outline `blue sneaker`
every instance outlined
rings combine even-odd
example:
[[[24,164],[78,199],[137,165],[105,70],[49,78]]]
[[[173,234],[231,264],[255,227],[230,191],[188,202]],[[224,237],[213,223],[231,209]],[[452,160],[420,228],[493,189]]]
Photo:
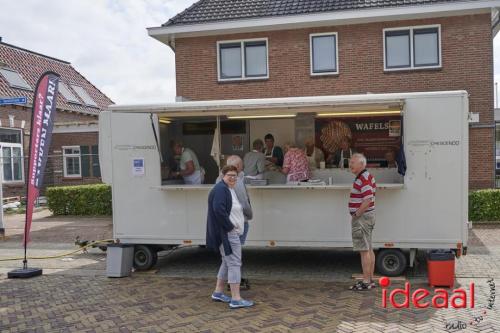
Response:
[[[244,308],[253,306],[255,302],[251,301],[242,299],[240,300],[231,300],[229,304],[230,309]]]
[[[228,303],[232,302],[231,301],[231,297],[230,297],[226,295],[222,292],[215,292],[211,295],[211,299],[214,301]]]

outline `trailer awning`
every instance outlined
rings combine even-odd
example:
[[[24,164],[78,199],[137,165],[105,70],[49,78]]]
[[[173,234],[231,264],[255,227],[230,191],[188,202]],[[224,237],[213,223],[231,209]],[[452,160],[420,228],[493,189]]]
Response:
[[[395,112],[399,113],[403,108],[405,99],[399,94],[366,94],[362,95],[318,96],[276,98],[198,101],[180,102],[164,104],[129,105],[113,105],[108,108],[111,112],[155,113],[162,117],[220,116],[248,118],[268,117],[272,116],[281,117],[292,117],[299,113],[314,113],[327,116],[337,113],[356,112],[371,114],[376,113]]]

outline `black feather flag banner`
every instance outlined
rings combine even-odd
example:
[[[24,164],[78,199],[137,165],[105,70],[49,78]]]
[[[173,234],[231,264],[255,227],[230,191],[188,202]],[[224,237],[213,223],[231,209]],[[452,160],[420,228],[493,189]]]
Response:
[[[34,205],[43,184],[44,173],[49,151],[52,136],[53,122],[56,110],[56,104],[58,89],[59,75],[53,72],[45,72],[39,80],[36,87],[33,102],[33,106],[30,135],[29,162],[27,192],[27,201],[25,222],[24,241],[25,250],[29,239],[29,234],[31,226]]]

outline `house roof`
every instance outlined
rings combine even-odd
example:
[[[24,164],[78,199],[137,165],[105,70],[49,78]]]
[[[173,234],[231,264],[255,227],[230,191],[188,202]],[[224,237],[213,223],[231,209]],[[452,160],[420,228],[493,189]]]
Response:
[[[69,102],[59,91],[57,102],[57,108],[64,111],[72,111],[86,114],[97,115],[114,102],[103,93],[82,75],[68,62],[54,58],[28,50],[2,42],[0,40],[0,70],[4,69],[16,71],[28,84],[33,90],[12,87],[2,74],[0,74],[0,98],[25,96],[28,100],[28,106],[33,104],[33,92],[39,78],[44,72],[49,71],[55,72],[61,76],[61,81],[68,87],[70,91],[76,98],[75,102]],[[73,85],[81,87],[89,95],[96,105],[92,106],[85,102],[72,87]]]
[[[437,4],[463,2],[459,0],[200,0],[162,25],[164,27],[169,26],[191,24],[214,22],[243,19],[308,14],[331,12],[337,12],[345,10],[370,9],[379,8]],[[468,0],[468,2],[473,2],[476,0]]]

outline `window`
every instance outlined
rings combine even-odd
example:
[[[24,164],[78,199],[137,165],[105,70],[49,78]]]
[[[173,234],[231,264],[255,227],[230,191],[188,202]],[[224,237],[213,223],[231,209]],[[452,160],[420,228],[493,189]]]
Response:
[[[310,34],[310,43],[311,75],[338,74],[338,56],[337,33],[325,33],[321,34]]]
[[[82,176],[81,171],[81,155],[80,146],[63,146],[63,159],[64,177],[77,177],[77,178]]]
[[[256,42],[245,42],[245,75],[248,77],[259,77],[267,75],[267,49],[265,41],[260,41]]]
[[[59,81],[59,91],[65,99],[69,102],[74,103],[81,104],[81,103],[76,96],[72,93],[67,85],[61,81]]]
[[[79,86],[73,85],[71,85],[72,88],[82,100],[85,104],[85,105],[90,106],[97,107],[97,104],[87,92],[85,89]]]
[[[24,166],[23,157],[22,134],[21,130],[13,129],[0,128],[0,147],[1,145],[0,155],[2,163],[3,181],[6,182],[22,182],[24,179]]]
[[[408,30],[406,31],[390,31],[386,32],[386,68],[405,68],[410,66],[410,31]]]
[[[91,145],[91,155],[92,161],[91,165],[92,175],[95,177],[101,177],[100,168],[99,156],[98,147],[97,145],[93,145],[92,147]]]
[[[229,80],[240,80],[251,79],[268,78],[268,62],[267,39],[261,39],[259,40],[251,40],[231,41],[217,42],[218,54],[218,78],[220,81]]]
[[[98,152],[98,148],[97,144],[92,146],[63,146],[63,157],[64,177],[70,178],[93,177],[101,177]]]
[[[390,29],[384,29],[384,70],[390,70],[414,69],[425,68],[441,68],[440,25],[436,26],[414,27]]]
[[[499,160],[500,158],[500,122],[499,122],[497,123],[496,124],[496,130],[495,134],[496,138],[496,156]]]
[[[429,28],[425,29],[416,29],[413,31],[414,35],[413,45],[414,59],[414,67],[431,66],[439,66],[440,63],[439,58],[439,33],[437,28]]]
[[[5,79],[8,82],[11,87],[15,88],[19,88],[28,90],[32,90],[31,86],[27,83],[19,73],[13,70],[8,69],[4,68],[0,68],[0,73]]]
[[[220,61],[221,65],[220,70],[220,77],[225,79],[232,78],[242,78],[241,49],[241,44],[239,43],[236,44],[232,43],[230,44],[226,44],[220,45]]]

